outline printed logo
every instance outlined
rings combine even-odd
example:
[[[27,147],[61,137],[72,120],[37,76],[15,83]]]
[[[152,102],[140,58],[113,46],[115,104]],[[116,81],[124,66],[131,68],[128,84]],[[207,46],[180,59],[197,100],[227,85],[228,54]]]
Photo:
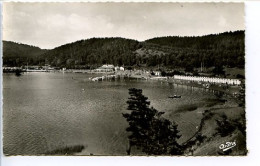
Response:
[[[226,142],[225,144],[221,144],[219,147],[219,149],[222,149],[220,150],[226,151],[236,146],[236,142],[235,141],[233,142]]]

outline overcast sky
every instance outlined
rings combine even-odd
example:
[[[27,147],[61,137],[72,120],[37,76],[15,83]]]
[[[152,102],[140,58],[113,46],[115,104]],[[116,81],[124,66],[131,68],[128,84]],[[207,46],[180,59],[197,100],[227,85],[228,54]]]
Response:
[[[150,38],[164,36],[195,36],[223,32],[227,31],[244,30],[244,4],[240,3],[149,3],[4,3],[3,12],[3,39],[37,46],[41,48],[45,48],[49,49],[74,41],[96,37],[123,37],[142,41]]]

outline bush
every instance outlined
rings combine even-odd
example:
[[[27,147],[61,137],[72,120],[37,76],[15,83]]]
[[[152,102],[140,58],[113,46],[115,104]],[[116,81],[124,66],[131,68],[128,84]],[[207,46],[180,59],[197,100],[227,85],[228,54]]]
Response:
[[[232,121],[228,120],[226,115],[223,115],[222,114],[221,119],[216,120],[217,125],[218,127],[216,128],[217,132],[217,134],[220,134],[222,138],[223,137],[228,136],[230,134],[236,129],[236,123]]]

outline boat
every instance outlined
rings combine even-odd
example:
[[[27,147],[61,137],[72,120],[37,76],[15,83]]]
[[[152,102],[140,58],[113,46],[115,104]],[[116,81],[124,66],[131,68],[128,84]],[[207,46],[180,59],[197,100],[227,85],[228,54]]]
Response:
[[[181,96],[179,95],[174,95],[172,96],[167,97],[169,98],[181,98]]]

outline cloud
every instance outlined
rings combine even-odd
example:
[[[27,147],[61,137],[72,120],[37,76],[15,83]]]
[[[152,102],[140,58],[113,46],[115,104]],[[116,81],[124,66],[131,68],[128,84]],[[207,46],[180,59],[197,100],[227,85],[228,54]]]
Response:
[[[180,35],[182,36],[201,35],[226,31],[239,30],[244,29],[244,3],[151,3],[9,3],[4,3],[3,22],[3,39],[34,45],[44,48],[53,48],[66,43],[94,37],[125,37],[142,41],[152,37]]]

